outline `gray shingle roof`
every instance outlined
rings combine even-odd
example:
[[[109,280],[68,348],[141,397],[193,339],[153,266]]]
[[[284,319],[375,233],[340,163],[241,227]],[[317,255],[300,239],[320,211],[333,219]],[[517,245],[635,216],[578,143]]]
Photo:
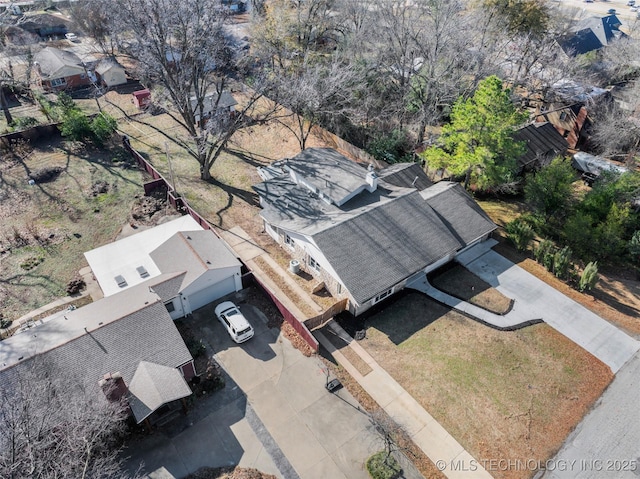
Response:
[[[227,91],[223,91],[218,101],[218,93],[213,93],[206,95],[203,99],[203,109],[205,113],[212,112],[215,108],[217,102],[217,109],[227,109],[237,104],[237,102],[233,96]],[[196,111],[197,107],[197,101],[196,97],[190,98],[190,102],[192,110]]]
[[[105,58],[100,60],[95,68],[95,72],[101,75],[113,68],[121,69],[124,70],[124,67],[114,58]]]
[[[383,291],[389,289],[397,283],[464,246],[447,227],[436,213],[422,198],[416,191],[378,207],[313,236],[314,241],[325,256],[355,300],[361,304]]]
[[[95,384],[107,373],[121,372],[125,384],[129,385],[140,362],[146,361],[173,368],[189,363],[192,358],[183,340],[159,297],[145,283],[131,288],[83,307],[24,332],[15,335],[3,341],[0,346],[0,390],[10,383],[4,379],[14,377],[23,368],[28,368],[36,356],[71,377],[82,377],[90,384]]]
[[[335,150],[327,148],[308,148],[293,158],[285,161],[285,166],[328,197],[337,204],[343,202],[349,195],[358,190],[364,188],[367,184],[365,180],[367,172],[366,168],[340,154]]]
[[[186,397],[192,393],[183,376],[176,368],[143,361],[139,364],[129,385],[129,403],[138,424],[164,404]]]
[[[149,254],[162,273],[186,271],[180,290],[184,289],[207,270],[230,267],[240,267],[240,262],[222,241],[211,230],[202,230],[198,231],[178,232]]]
[[[263,209],[260,215],[272,226],[307,236],[320,250],[355,301],[361,304],[382,292],[494,230],[496,226],[460,185],[448,182],[441,182],[418,191],[414,186],[431,184],[418,164],[407,164],[383,169],[376,191],[364,190],[339,207],[324,201],[304,186],[300,186],[288,176],[275,177],[253,187],[260,196]],[[306,162],[316,158],[323,164],[319,169],[311,164],[306,171],[298,165],[297,174],[307,182],[317,179],[320,170],[325,178],[340,177],[345,171],[366,172],[364,168],[336,153],[342,160],[335,162],[323,156],[329,154],[331,159],[333,150],[306,150]],[[410,187],[417,175],[416,185]],[[352,164],[343,164],[343,160]]]
[[[422,167],[417,163],[397,163],[381,170],[378,174],[379,178],[389,184],[401,187],[414,188],[420,191],[431,186],[433,184],[429,179]]]
[[[420,193],[427,203],[437,214],[447,227],[462,244],[466,245],[498,228],[477,203],[469,196],[460,184],[451,182],[440,182],[432,187]]]
[[[34,60],[38,62],[43,77],[47,77],[55,73],[65,66],[75,67],[80,72],[84,71],[83,64],[79,57],[72,52],[49,47],[48,47],[35,54]]]

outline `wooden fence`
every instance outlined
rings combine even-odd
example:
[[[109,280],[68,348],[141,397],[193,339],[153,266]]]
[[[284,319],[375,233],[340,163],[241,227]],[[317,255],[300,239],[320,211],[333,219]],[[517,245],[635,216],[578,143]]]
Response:
[[[206,220],[188,204],[186,200],[177,194],[169,183],[144,157],[131,146],[128,137],[123,137],[123,145],[127,150],[136,160],[141,169],[150,174],[153,179],[145,185],[145,194],[148,194],[147,189],[153,192],[153,187],[161,187],[164,185],[168,191],[169,200],[173,207],[178,211],[187,213],[191,216],[205,229],[212,230],[217,236],[217,233]],[[319,344],[304,324],[301,322],[289,311],[272,291],[262,283],[258,277],[252,273],[242,276],[245,278],[252,278],[272,300],[285,319],[308,344],[316,353],[319,348]]]

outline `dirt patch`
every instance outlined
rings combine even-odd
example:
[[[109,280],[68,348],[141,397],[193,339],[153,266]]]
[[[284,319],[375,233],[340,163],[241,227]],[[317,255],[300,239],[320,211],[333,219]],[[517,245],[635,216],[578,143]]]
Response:
[[[506,314],[511,308],[514,301],[504,295],[462,266],[458,264],[451,264],[451,265],[438,271],[430,277],[430,281],[434,286],[451,295],[494,313],[497,314]]]
[[[276,479],[275,475],[267,474],[252,468],[229,467],[217,468],[204,467],[192,474],[188,475],[185,479]]]
[[[417,293],[410,293],[396,301],[393,308],[387,308],[368,320],[367,338],[359,343],[428,411],[478,460],[538,460],[542,463],[553,455],[614,377],[608,367],[571,341],[545,324],[536,325],[512,332],[500,332],[469,319],[440,305]],[[496,479],[529,478],[534,471],[490,471]]]
[[[59,166],[55,166],[51,167],[47,167],[41,168],[31,172],[28,177],[36,183],[44,183],[56,180],[60,174],[64,171],[64,168]]]

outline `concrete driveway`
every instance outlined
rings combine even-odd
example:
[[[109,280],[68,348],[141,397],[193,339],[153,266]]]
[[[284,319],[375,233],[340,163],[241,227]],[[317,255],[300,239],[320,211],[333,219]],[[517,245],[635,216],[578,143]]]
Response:
[[[479,249],[476,256],[473,248],[460,257],[460,262],[469,270],[506,296],[515,300],[512,311],[507,314],[526,319],[540,319],[608,365],[615,374],[640,348],[640,343],[610,323],[545,283],[492,250]]]
[[[173,429],[164,428],[134,444],[125,452],[130,458],[127,464],[132,471],[143,461],[147,477],[155,479],[181,478],[203,466],[215,467],[238,464],[244,467],[253,467],[284,479],[369,479],[364,464],[372,453],[382,448],[378,435],[373,431],[368,418],[351,395],[344,388],[333,394],[325,389],[326,373],[322,363],[317,357],[306,358],[276,329],[267,328],[267,318],[253,305],[234,300],[256,331],[254,337],[245,343],[235,344],[213,314],[214,304],[195,312],[191,320],[227,374],[225,388],[206,399],[199,398],[183,425]],[[407,464],[405,477],[418,477],[411,465]]]
[[[321,479],[368,479],[368,474],[363,466],[368,456],[381,448],[378,437],[372,430],[367,415],[361,410],[353,397],[344,388],[332,395],[325,388],[327,378],[323,363],[316,357],[307,358],[294,348],[288,340],[280,335],[278,330],[267,328],[267,318],[255,307],[246,303],[236,302],[255,330],[254,338],[240,345],[233,343],[222,326],[203,311],[194,314],[194,318],[207,342],[213,347],[218,361],[246,395],[248,404],[255,410],[257,416],[290,465],[290,469],[280,469],[284,478]]]

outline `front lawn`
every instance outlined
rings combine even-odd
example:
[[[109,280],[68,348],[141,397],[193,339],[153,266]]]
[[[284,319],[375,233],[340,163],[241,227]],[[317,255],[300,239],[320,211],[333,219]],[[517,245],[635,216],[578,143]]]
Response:
[[[506,459],[525,463],[530,459],[543,461],[551,457],[613,378],[609,368],[549,326],[540,324],[512,332],[499,332],[448,309],[418,293],[409,293],[367,320],[367,338],[360,344],[478,460]],[[498,479],[531,477],[534,471],[495,470],[490,473]]]

